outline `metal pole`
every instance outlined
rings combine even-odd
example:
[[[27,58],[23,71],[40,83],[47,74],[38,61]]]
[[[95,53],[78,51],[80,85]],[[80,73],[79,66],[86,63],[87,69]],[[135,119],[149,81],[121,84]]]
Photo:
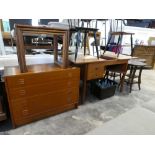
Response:
[[[0,54],[2,55],[6,55],[4,45],[2,34],[0,29]]]
[[[105,48],[106,46],[106,36],[107,38],[106,33],[106,18],[105,21]]]

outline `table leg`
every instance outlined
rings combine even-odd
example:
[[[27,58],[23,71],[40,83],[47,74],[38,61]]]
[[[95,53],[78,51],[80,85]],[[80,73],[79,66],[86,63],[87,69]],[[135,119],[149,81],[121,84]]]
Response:
[[[82,89],[81,92],[82,90],[81,95],[81,103],[82,105],[85,101],[86,93],[87,79],[87,72],[88,66],[87,64],[83,65],[82,69],[83,71],[82,75],[83,73],[82,80]]]
[[[143,68],[143,66],[141,66],[139,72],[138,81],[138,85],[140,91],[141,88],[140,86],[141,82],[141,76]]]

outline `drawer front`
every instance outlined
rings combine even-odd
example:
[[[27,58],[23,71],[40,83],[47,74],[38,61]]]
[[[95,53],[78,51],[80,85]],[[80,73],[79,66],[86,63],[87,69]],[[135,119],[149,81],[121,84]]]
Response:
[[[65,105],[77,104],[78,102],[79,94],[77,86],[66,90],[58,91],[60,92],[55,92],[48,94],[40,95],[33,97],[19,99],[15,101],[11,101],[11,104],[13,108],[12,113],[13,111],[13,116],[15,121],[19,119],[23,119],[35,116],[40,114],[40,113],[44,114],[42,113],[46,114],[46,112],[51,110],[58,109],[61,107],[63,107]]]
[[[25,97],[40,95],[54,92],[59,92],[57,91],[62,90],[72,87],[78,87],[78,85],[79,85],[77,81],[78,81],[78,80],[74,78],[75,79],[70,80],[64,79],[57,81],[51,81],[47,83],[43,83],[35,85],[28,86],[16,88],[13,88],[9,89],[10,99],[10,100],[14,100],[19,99]]]
[[[102,78],[104,75],[105,71],[105,67],[103,63],[94,63],[92,64],[88,64],[87,81],[88,80],[97,79],[98,78]]]
[[[76,68],[69,68],[71,69],[60,70],[62,69],[58,70],[49,72],[35,73],[31,74],[31,73],[22,74],[14,76],[5,77],[5,79],[6,81],[9,86],[9,88],[13,88],[22,87],[30,85],[37,85],[35,84],[41,83],[53,81],[59,81],[63,79],[67,79],[69,80],[75,78],[79,79],[80,70]]]
[[[71,105],[65,105],[61,107],[54,109],[50,109],[48,112],[47,110],[45,114],[44,111],[42,114],[42,112],[32,116],[26,117],[24,119],[16,118],[15,121],[14,125],[15,127],[23,125],[34,121],[38,120],[54,115],[59,114],[66,111],[73,109],[74,109],[77,107],[73,104],[69,104]]]

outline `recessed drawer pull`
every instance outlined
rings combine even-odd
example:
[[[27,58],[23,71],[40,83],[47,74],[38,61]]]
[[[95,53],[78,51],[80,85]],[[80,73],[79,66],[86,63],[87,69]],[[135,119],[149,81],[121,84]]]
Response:
[[[22,111],[22,114],[25,116],[29,114],[29,113],[28,109],[26,109]]]
[[[26,93],[26,91],[24,90],[20,90],[20,95],[25,95]]]
[[[97,70],[98,70],[98,67],[94,68]]]
[[[19,84],[25,84],[25,83],[24,79],[19,79]]]

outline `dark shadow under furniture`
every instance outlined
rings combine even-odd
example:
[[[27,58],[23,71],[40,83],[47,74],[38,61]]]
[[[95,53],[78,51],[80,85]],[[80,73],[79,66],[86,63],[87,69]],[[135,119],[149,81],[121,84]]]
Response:
[[[0,121],[3,121],[7,119],[7,114],[6,113],[7,109],[6,105],[5,90],[4,82],[1,81],[2,71],[1,69],[0,76]]]
[[[32,19],[9,19],[10,29],[11,30],[15,28],[15,24],[21,24],[28,25],[32,25]]]
[[[59,19],[40,19],[39,21],[39,25],[48,25],[49,22],[59,22]]]

